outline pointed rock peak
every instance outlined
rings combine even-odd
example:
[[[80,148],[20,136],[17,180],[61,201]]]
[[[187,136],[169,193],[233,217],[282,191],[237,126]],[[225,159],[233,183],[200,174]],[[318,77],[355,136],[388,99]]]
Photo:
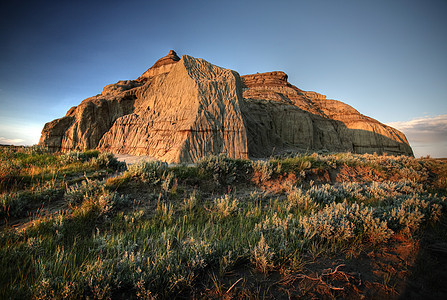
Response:
[[[159,59],[151,68],[156,68],[161,66],[178,62],[180,59],[177,54],[174,50],[170,50],[168,54],[168,55],[165,56]]]
[[[154,65],[150,68],[137,79],[139,81],[144,81],[151,77],[164,73],[168,73],[171,69],[173,65],[173,64],[177,63],[180,59],[176,52],[174,50],[170,50],[168,54],[168,55],[165,56],[156,61]]]
[[[167,56],[169,56],[173,58],[174,60],[178,61],[180,59],[177,54],[174,50],[170,50]]]

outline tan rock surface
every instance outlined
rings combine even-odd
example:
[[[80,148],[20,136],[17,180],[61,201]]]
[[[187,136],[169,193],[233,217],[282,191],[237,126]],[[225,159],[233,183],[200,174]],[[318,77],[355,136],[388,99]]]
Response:
[[[82,150],[95,148],[103,135],[112,125],[117,118],[132,112],[135,99],[135,96],[132,91],[124,91],[118,92],[116,88],[114,95],[108,94],[105,95],[101,94],[84,100],[80,105],[71,108],[64,117],[45,124],[39,143],[54,151]]]
[[[374,119],[363,115],[350,106],[342,102],[335,100],[315,100],[314,102],[328,117],[343,123],[346,127],[342,129],[341,133],[347,134],[351,133],[354,148],[353,151],[357,153],[372,153],[370,152],[397,154],[401,153],[408,155],[412,155],[412,151],[404,134],[396,129],[381,123]]]
[[[260,157],[278,153],[319,150],[387,153],[412,155],[412,151],[404,135],[397,130],[361,114],[350,106],[339,101],[326,99],[324,95],[299,89],[287,82],[287,75],[281,71],[241,76],[233,71],[215,66],[203,60],[184,55],[181,60],[172,49],[168,55],[159,60],[136,80],[128,80],[105,86],[101,94],[84,100],[79,106],[70,108],[65,117],[46,123],[39,144],[47,147],[54,151],[81,150],[95,148],[120,154],[143,155],[170,162],[195,162],[205,155],[223,153],[235,158]]]
[[[303,91],[288,83],[284,72],[271,72],[265,73],[241,76],[243,83],[243,96],[248,107],[244,114],[247,118],[249,149],[249,155],[265,155],[269,152],[274,153],[300,149],[309,150],[350,151],[358,153],[380,153],[414,155],[404,134],[397,130],[361,114],[349,105],[339,101],[326,99],[326,96],[313,92]],[[253,143],[253,141],[276,140],[273,145],[269,145],[264,142]],[[291,119],[300,118],[301,122]],[[261,109],[255,108],[263,105]]]
[[[227,153],[230,157],[241,158],[247,158],[247,151],[246,132],[239,106],[241,101],[239,76],[233,71],[217,67],[201,59],[196,59],[185,55],[164,78],[159,78],[144,86],[141,97],[136,101],[134,113],[119,118],[101,140],[99,144],[100,149],[117,153],[126,153],[136,155],[149,155],[168,162],[193,162],[208,154]]]

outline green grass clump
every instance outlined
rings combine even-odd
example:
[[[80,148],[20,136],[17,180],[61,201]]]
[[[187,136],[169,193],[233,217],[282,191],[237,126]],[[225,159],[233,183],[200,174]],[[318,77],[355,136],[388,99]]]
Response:
[[[271,159],[270,162],[271,165],[284,172],[291,172],[299,174],[301,172],[312,167],[321,167],[321,165],[313,156],[303,155],[297,155],[293,157],[289,157],[281,159]]]
[[[61,161],[65,163],[66,164],[72,163],[77,161],[84,162],[91,160],[93,158],[97,158],[100,154],[100,152],[96,150],[88,150],[83,152],[79,151],[69,151],[60,156]]]
[[[34,208],[36,210],[41,207],[43,203],[48,203],[60,199],[64,194],[64,189],[55,187],[49,187],[38,190],[24,191],[5,193],[0,194],[0,219],[12,217],[24,217],[30,209]]]
[[[78,176],[83,173],[92,173],[99,170],[112,171],[122,170],[126,165],[120,162],[111,154],[104,153],[94,150],[89,150],[84,152],[74,151],[70,151],[61,155],[50,154],[47,150],[37,146],[32,147],[0,147],[0,192],[7,191],[14,191],[28,189],[35,189],[37,185],[42,185],[49,181],[55,181],[59,184],[63,184],[67,176]]]

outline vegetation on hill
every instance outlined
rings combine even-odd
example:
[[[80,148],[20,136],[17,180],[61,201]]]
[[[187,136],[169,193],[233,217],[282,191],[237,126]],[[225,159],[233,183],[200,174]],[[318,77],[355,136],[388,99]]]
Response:
[[[87,298],[100,299],[116,298],[217,297],[305,297],[397,297],[404,295],[414,296],[410,283],[417,287],[421,280],[429,285],[418,291],[436,298],[436,288],[443,286],[439,279],[427,275],[418,255],[425,255],[426,263],[436,272],[437,253],[447,253],[446,228],[447,164],[441,160],[345,153],[327,154],[309,154],[255,161],[231,159],[223,155],[208,157],[193,166],[143,161],[129,166],[117,161],[113,155],[92,151],[51,155],[40,147],[1,147],[0,152],[0,217],[2,226],[0,236],[0,298]],[[428,251],[434,244],[438,252]]]

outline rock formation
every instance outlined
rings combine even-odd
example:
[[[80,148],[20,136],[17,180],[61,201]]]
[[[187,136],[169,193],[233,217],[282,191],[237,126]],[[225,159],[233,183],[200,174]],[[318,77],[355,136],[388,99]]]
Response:
[[[270,72],[258,74],[241,76],[243,83],[243,91],[244,105],[243,114],[247,125],[249,156],[264,156],[279,152],[290,152],[314,150],[347,151],[358,153],[383,153],[413,155],[412,151],[404,134],[397,130],[361,114],[350,106],[339,101],[326,99],[326,96],[313,92],[303,91],[287,82],[287,75],[282,72]]]
[[[171,67],[171,71],[164,76],[149,78],[147,83],[139,89],[133,113],[117,119],[113,125],[100,141],[98,147],[104,150],[119,153],[126,153],[138,155],[147,155],[170,162],[195,161],[210,153],[227,153],[230,157],[247,158],[247,151],[246,132],[240,108],[242,99],[240,91],[240,78],[234,71],[217,67],[201,59],[197,59],[184,55],[180,61]]]
[[[205,155],[225,153],[234,158],[263,157],[279,153],[320,150],[337,151],[349,151],[359,153],[383,153],[412,155],[412,151],[404,135],[397,130],[359,113],[350,106],[335,100],[329,100],[323,95],[313,92],[306,92],[288,83],[285,72],[273,72],[241,76],[237,72],[212,65],[204,60],[185,55],[180,59],[172,49],[168,55],[160,59],[137,79],[118,82],[105,87],[100,95],[85,99],[79,106],[70,108],[65,117],[46,123],[39,144],[56,151],[81,150],[95,148],[105,151],[138,155],[146,155],[169,162],[195,162]]]

